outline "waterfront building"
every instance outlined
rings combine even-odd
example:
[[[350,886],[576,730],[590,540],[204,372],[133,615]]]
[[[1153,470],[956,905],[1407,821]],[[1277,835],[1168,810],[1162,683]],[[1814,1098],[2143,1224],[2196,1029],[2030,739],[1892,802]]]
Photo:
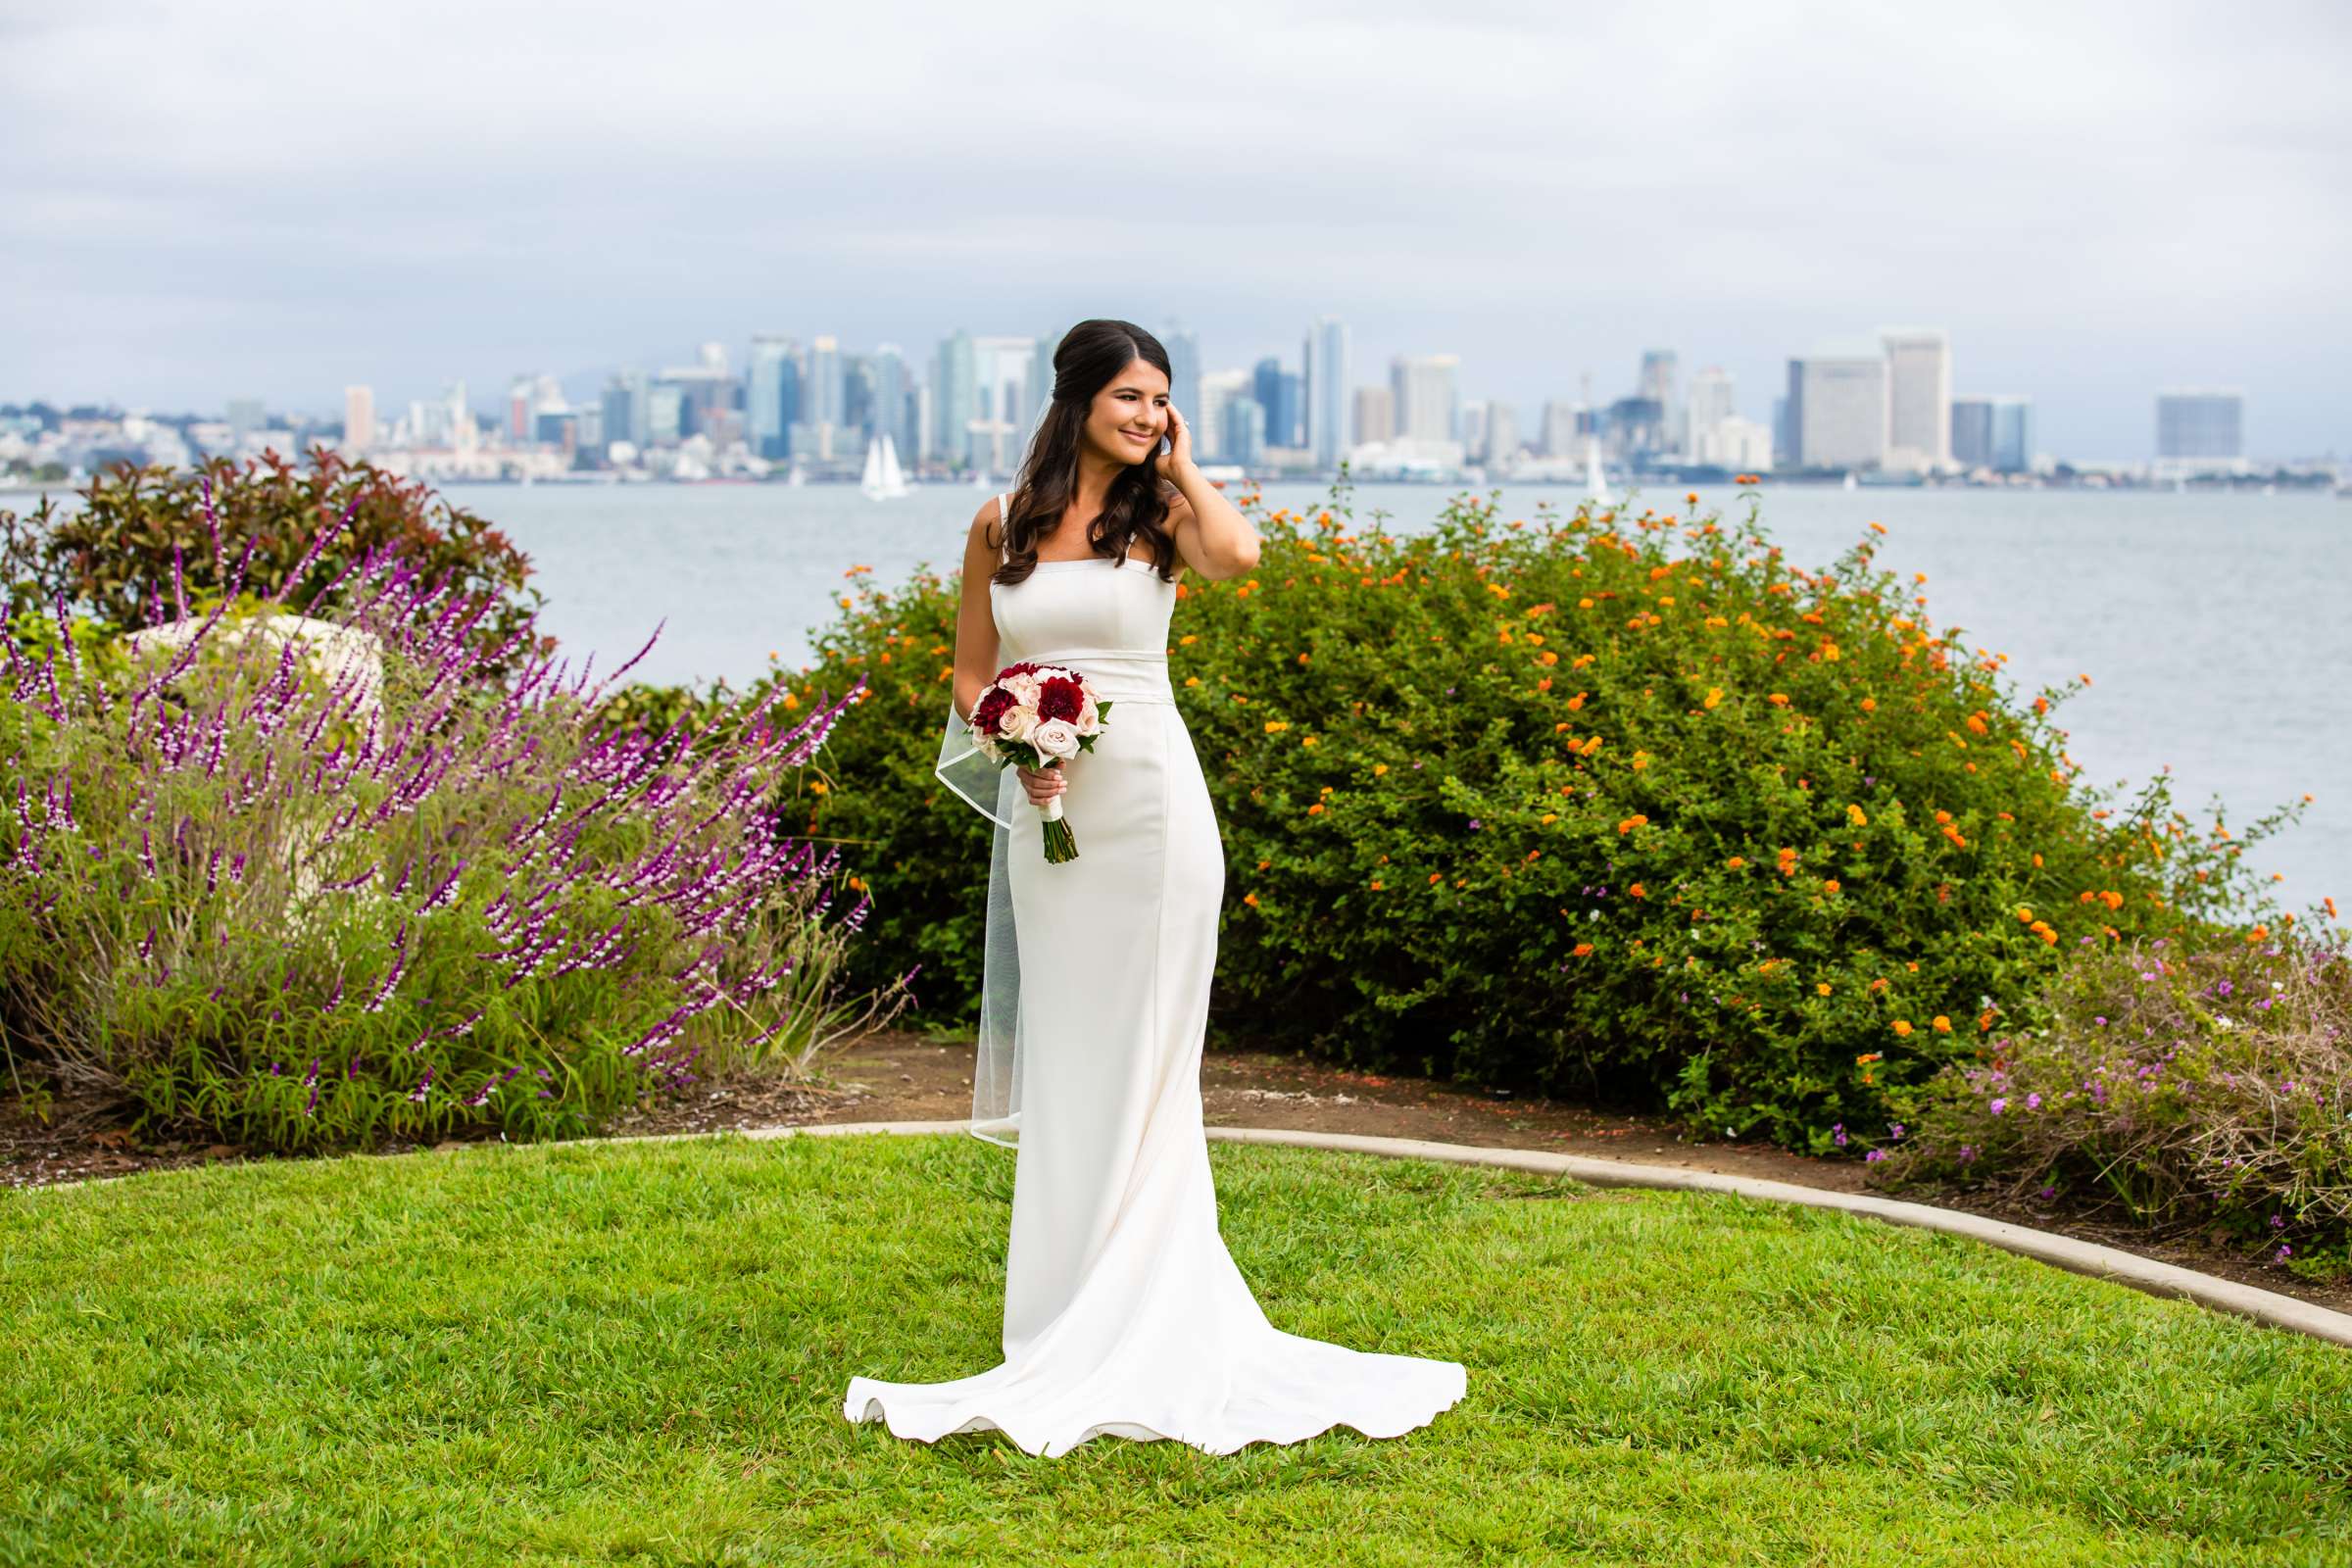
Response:
[[[1787,424],[1794,465],[1804,467],[1879,468],[1886,463],[1888,418],[1888,360],[1883,346],[1866,342],[1832,342],[1788,363]]]
[[[1951,467],[1951,366],[1947,334],[1939,328],[1886,329],[1881,335],[1887,364],[1886,466],[1903,471],[1942,471]]]
[[[1397,357],[1392,360],[1391,376],[1396,436],[1418,442],[1458,444],[1458,356],[1451,354]]]
[[[2238,467],[2243,466],[2243,393],[2235,389],[2178,388],[2160,391],[2156,400],[2156,452],[2160,467],[2174,471]]]
[[[1387,386],[1363,386],[1355,389],[1353,401],[1352,444],[1385,443],[1395,435],[1395,403],[1393,389]]]
[[[1170,363],[1170,399],[1183,417],[1198,422],[1202,418],[1200,379],[1201,375],[1198,335],[1172,318],[1160,336]],[[1204,450],[1208,444],[1203,431],[1196,434],[1196,448]]]
[[[1490,400],[1487,404],[1482,445],[1483,461],[1492,466],[1509,465],[1517,456],[1520,444],[1516,415],[1513,405],[1505,401]]]
[[[802,388],[801,351],[795,338],[778,334],[757,334],[752,338],[746,373],[747,442],[753,454],[769,460],[787,455],[789,426],[801,417]]]
[[[1983,468],[2004,473],[2029,472],[2033,457],[2033,406],[2030,399],[2015,396],[1955,398],[1952,405],[1950,441],[1953,464],[1964,470]]]
[[[368,385],[351,385],[346,387],[345,400],[343,453],[354,458],[366,455],[375,445],[376,425],[372,388]]]
[[[970,425],[977,416],[978,380],[974,341],[966,331],[958,329],[941,341],[934,355],[931,380],[933,431],[930,444],[933,455],[956,468],[970,463]]]
[[[1224,462],[1249,466],[1263,464],[1266,444],[1264,409],[1256,400],[1246,395],[1236,395],[1226,400],[1222,413],[1223,437],[1220,446],[1220,459]]]
[[[1320,316],[1305,336],[1304,353],[1305,442],[1318,468],[1334,467],[1348,443],[1347,431],[1350,376],[1348,328],[1339,318]]]
[[[1226,447],[1225,411],[1233,401],[1250,396],[1250,373],[1239,368],[1216,372],[1204,372],[1200,378],[1200,404],[1198,437],[1206,454],[1227,462],[1239,461],[1230,456]]]

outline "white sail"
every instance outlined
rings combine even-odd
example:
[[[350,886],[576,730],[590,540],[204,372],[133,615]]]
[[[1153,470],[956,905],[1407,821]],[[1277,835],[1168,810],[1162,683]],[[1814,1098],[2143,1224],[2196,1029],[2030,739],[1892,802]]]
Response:
[[[1597,451],[1596,439],[1588,434],[1587,450],[1586,494],[1592,499],[1606,499],[1607,492]]]
[[[869,443],[861,484],[862,491],[869,498],[877,501],[902,497],[908,493],[895,451],[895,442],[885,433]]]

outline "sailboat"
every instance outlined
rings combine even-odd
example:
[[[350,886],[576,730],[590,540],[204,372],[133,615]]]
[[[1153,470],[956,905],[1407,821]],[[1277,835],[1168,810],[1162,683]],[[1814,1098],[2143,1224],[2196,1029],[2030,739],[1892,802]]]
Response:
[[[789,486],[804,486],[807,481],[806,467],[800,458],[794,457],[785,483]]]
[[[909,493],[899,464],[892,437],[886,432],[869,444],[860,487],[868,498],[877,501],[902,497]]]

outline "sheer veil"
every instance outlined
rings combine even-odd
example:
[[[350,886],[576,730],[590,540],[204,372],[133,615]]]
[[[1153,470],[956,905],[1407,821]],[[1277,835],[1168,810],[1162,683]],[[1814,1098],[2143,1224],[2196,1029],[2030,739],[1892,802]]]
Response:
[[[1009,1149],[1017,1147],[1020,1103],[1020,1054],[1018,1049],[1019,953],[1006,868],[1012,812],[1026,799],[1013,768],[999,765],[980,750],[968,723],[956,711],[951,692],[935,774],[955,795],[993,823],[986,906],[983,979],[978,1020],[970,1133]]]

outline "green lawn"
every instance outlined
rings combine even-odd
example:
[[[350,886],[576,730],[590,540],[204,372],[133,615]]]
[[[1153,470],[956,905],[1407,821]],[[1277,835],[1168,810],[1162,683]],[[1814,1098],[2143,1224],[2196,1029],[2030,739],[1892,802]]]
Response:
[[[1104,1437],[1058,1460],[1029,1458],[994,1433],[914,1445],[840,1414],[849,1376],[938,1380],[995,1364],[1012,1154],[964,1137],[869,1136],[517,1148],[150,1174],[84,1190],[0,1194],[0,1563],[2304,1563],[2352,1561],[2352,1357],[2340,1348],[2070,1275],[1953,1237],[1712,1195],[1602,1191],[1533,1174],[1274,1148],[1212,1145],[1225,1237],[1278,1326],[1356,1346],[1465,1361],[1469,1395],[1431,1426],[1387,1442],[1337,1432],[1225,1457]]]

